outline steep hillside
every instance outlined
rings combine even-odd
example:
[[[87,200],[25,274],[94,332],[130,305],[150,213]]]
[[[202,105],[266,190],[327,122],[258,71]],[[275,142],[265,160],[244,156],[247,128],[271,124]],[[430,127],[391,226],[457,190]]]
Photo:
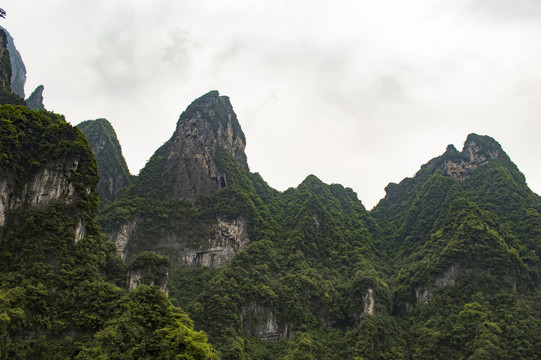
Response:
[[[115,199],[119,192],[131,182],[132,178],[130,174],[114,129],[106,119],[98,119],[96,120],[88,120],[80,123],[76,126],[85,136],[96,159],[98,167],[100,181],[97,186],[97,192],[99,196],[101,208]]]
[[[222,351],[224,359],[262,358],[277,359],[299,352],[305,342],[315,343],[322,342],[328,346],[317,345],[316,356],[327,359],[353,358],[357,351],[351,346],[344,346],[348,331],[374,316],[379,323],[369,331],[395,325],[387,315],[392,311],[392,297],[385,280],[384,267],[374,246],[377,229],[354,192],[339,185],[326,185],[314,176],[309,176],[298,188],[279,193],[271,189],[255,174],[245,174],[254,186],[243,189],[247,198],[255,190],[266,206],[260,225],[268,230],[258,232],[246,248],[234,256],[224,268],[218,271],[204,268],[179,270],[171,275],[170,294],[172,300],[187,309],[199,325],[209,333],[214,344]]]

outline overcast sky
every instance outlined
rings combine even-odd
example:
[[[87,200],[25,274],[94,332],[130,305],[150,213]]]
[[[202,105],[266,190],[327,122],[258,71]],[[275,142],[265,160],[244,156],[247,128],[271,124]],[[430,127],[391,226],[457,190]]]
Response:
[[[27,68],[26,96],[43,83],[46,109],[64,114],[73,125],[88,119],[107,118],[115,128],[131,172],[136,175],[156,149],[172,135],[179,115],[194,99],[214,89],[229,96],[247,138],[247,154],[251,171],[259,172],[270,185],[279,190],[295,187],[310,173],[329,183],[337,183],[353,188],[369,210],[384,196],[385,185],[411,176],[428,160],[443,153],[448,143],[460,148],[470,132],[493,136],[525,174],[530,188],[541,194],[541,0],[380,0],[376,1],[234,0],[4,0],[1,5],[8,13],[0,22],[11,34]]]

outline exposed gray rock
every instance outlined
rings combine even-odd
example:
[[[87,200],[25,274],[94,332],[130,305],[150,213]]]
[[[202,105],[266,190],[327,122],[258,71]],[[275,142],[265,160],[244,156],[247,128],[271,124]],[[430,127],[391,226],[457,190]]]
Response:
[[[457,263],[452,265],[443,273],[439,276],[435,278],[433,283],[425,286],[416,287],[415,289],[416,299],[418,304],[427,304],[432,300],[433,292],[439,288],[446,287],[453,287],[456,285],[456,281],[459,276],[463,271],[462,267]],[[407,305],[410,309],[412,307]]]
[[[244,136],[228,98],[220,95],[217,91],[213,91],[198,99],[192,103],[179,119],[176,130],[171,140],[170,145],[165,156],[166,160],[164,170],[168,182],[172,187],[172,198],[193,201],[202,195],[209,195],[226,186],[227,182],[225,174],[219,170],[214,160],[217,147],[221,147],[231,154],[243,168],[248,169],[246,157],[244,150],[246,145]]]
[[[145,279],[147,275],[148,271],[147,269],[137,268],[139,269],[133,269],[128,271],[128,286],[129,290],[138,289],[142,284],[158,286],[164,292],[168,293],[167,284],[168,276],[168,272],[167,268],[162,269],[164,272],[164,276],[157,278],[153,277],[152,281],[149,282]]]
[[[249,242],[247,230],[247,221],[242,218],[229,221],[218,218],[213,225],[215,237],[209,239],[204,243],[200,245],[194,257],[186,259],[188,267],[197,267],[201,266],[213,268],[219,268],[225,266],[232,256],[246,247]]]
[[[461,153],[453,145],[449,145],[445,154],[432,160],[422,167],[433,168],[437,170],[441,170],[455,180],[462,181],[466,179],[476,169],[486,164],[491,161],[501,158],[504,154],[500,146],[491,138],[491,147],[484,146],[479,142],[480,137],[472,134],[468,136]]]
[[[253,303],[243,307],[240,317],[243,330],[251,335],[266,341],[276,342],[282,340],[291,340],[294,338],[296,331],[295,325],[291,323],[286,323],[280,324],[277,318],[270,308]]]
[[[430,289],[424,288],[417,288],[415,289],[416,297],[418,303],[427,304],[431,301],[432,297],[432,292]]]
[[[26,80],[26,69],[21,56],[17,50],[15,46],[13,37],[9,33],[6,29],[0,26],[0,29],[4,30],[7,36],[7,48],[9,52],[10,59],[12,71],[11,74],[11,90],[22,98],[24,99],[25,95],[24,92],[24,88]]]
[[[29,206],[45,206],[57,201],[62,201],[69,203],[73,201],[74,188],[72,183],[71,178],[78,165],[78,161],[73,159],[66,159],[51,163],[45,166],[28,181],[21,192],[16,192],[8,178],[0,178],[0,226],[4,225],[5,213],[10,210],[16,209],[24,205]]]
[[[163,201],[180,200],[188,206],[201,196],[210,195],[229,185],[227,177],[218,164],[225,151],[233,157],[241,168],[248,170],[245,148],[245,138],[228,97],[222,96],[216,91],[212,91],[193,102],[180,116],[173,136],[154,154],[133,184],[126,190],[126,194],[143,198],[148,197],[155,201]],[[146,225],[156,220],[150,217],[135,220],[137,224],[125,223],[109,233],[126,262],[132,260],[141,252],[148,251],[168,257],[172,263],[172,269],[183,267],[200,267],[219,268],[225,266],[234,254],[246,247],[250,240],[248,236],[248,222],[245,218],[227,219],[218,217],[204,220],[191,225],[190,231],[175,226],[163,227],[153,226],[149,241],[148,231],[145,239],[140,235],[147,231]],[[99,153],[100,142],[94,140],[92,148],[95,154]]]
[[[67,204],[74,203],[76,199],[75,190],[73,183],[73,175],[77,169],[79,164],[78,160],[73,158],[64,158],[47,164],[27,181],[21,190],[15,191],[14,185],[9,177],[0,178],[0,226],[4,225],[7,212],[13,210],[23,207],[40,207],[49,205],[56,202],[61,201]],[[76,229],[76,241],[82,239],[86,234],[86,227],[83,221],[79,219]],[[90,193],[91,189],[87,188],[87,193]]]
[[[29,108],[36,111],[45,110],[45,108],[43,104],[43,93],[44,87],[43,85],[39,85],[29,97],[26,101],[28,108]]]
[[[363,318],[367,316],[371,316],[374,315],[375,303],[375,301],[373,293],[373,289],[369,288],[366,294],[363,299],[363,312],[361,316]]]
[[[446,271],[440,276],[435,279],[435,283],[436,287],[453,287],[456,285],[456,281],[458,277],[461,273],[461,268],[459,263],[453,265]]]
[[[111,236],[111,239],[115,244],[119,253],[124,260],[126,260],[127,251],[126,246],[129,240],[134,233],[139,219],[137,218],[133,218],[127,223],[120,226],[120,228],[113,232]]]
[[[203,241],[194,242],[187,234],[170,233],[153,246],[152,251],[160,255],[166,256],[172,261],[172,269],[183,267],[189,267],[193,268],[202,266],[212,268],[220,268],[226,265],[233,255],[246,247],[250,241],[247,230],[247,220],[243,218],[231,220],[216,218],[207,230],[208,237]],[[145,223],[141,219],[135,218],[123,225],[111,234],[111,240],[115,243],[120,254],[124,260],[129,261],[135,257],[137,253],[131,252],[128,243],[137,230],[137,226]]]

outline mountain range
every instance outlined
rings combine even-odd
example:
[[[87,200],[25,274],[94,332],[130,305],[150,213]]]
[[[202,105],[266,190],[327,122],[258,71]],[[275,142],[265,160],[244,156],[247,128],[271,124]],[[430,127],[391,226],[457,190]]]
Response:
[[[351,189],[338,184],[326,184],[311,174],[297,187],[281,192],[270,187],[259,174],[250,172],[244,149],[247,141],[229,98],[213,90],[192,102],[180,116],[174,133],[154,154],[137,176],[130,175],[113,127],[106,119],[88,120],[73,128],[62,116],[43,109],[30,110],[10,86],[7,40],[3,40],[1,79],[0,139],[0,358],[157,359],[535,359],[541,357],[541,198],[528,188],[525,178],[496,140],[484,135],[468,134],[461,152],[449,144],[441,156],[428,160],[413,177],[387,185],[385,197],[369,212]]]

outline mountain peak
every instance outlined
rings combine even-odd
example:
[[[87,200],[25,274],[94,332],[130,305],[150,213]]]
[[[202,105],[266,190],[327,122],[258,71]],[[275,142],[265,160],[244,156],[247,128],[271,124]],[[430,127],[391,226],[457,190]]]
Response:
[[[44,87],[43,85],[39,85],[32,93],[26,101],[28,107],[29,109],[38,111],[41,110],[45,110],[45,108],[43,102],[43,95]]]
[[[246,141],[246,139],[237,118],[230,101],[229,97],[221,95],[217,90],[213,90],[193,101],[180,116],[177,126],[177,132],[179,127],[183,126],[185,122],[198,118],[204,118],[211,126],[215,133],[219,127],[227,128],[231,127],[231,141],[237,138],[243,143],[243,151]],[[246,167],[245,161],[236,160]]]
[[[214,90],[193,101],[180,116],[174,134],[153,156],[142,170],[133,192],[143,194],[155,193],[158,197],[164,197],[182,200],[195,201],[200,195],[210,195],[228,185],[227,175],[218,166],[215,159],[218,148],[225,150],[238,164],[241,168],[248,170],[247,158],[244,151],[246,140],[228,97],[220,96],[219,92]],[[148,186],[144,184],[154,184]]]
[[[472,133],[473,134],[469,134],[464,144],[463,150],[462,152],[471,163],[481,165],[489,161],[507,157],[500,144],[490,136],[483,136]]]
[[[502,159],[509,159],[498,142],[489,136],[483,135],[478,135],[473,133],[468,135],[463,147],[462,153],[460,152],[452,145],[448,145],[444,154],[431,160],[426,164],[421,167],[421,170],[430,169],[442,171],[454,179],[460,181],[464,180],[476,169],[491,161]]]

